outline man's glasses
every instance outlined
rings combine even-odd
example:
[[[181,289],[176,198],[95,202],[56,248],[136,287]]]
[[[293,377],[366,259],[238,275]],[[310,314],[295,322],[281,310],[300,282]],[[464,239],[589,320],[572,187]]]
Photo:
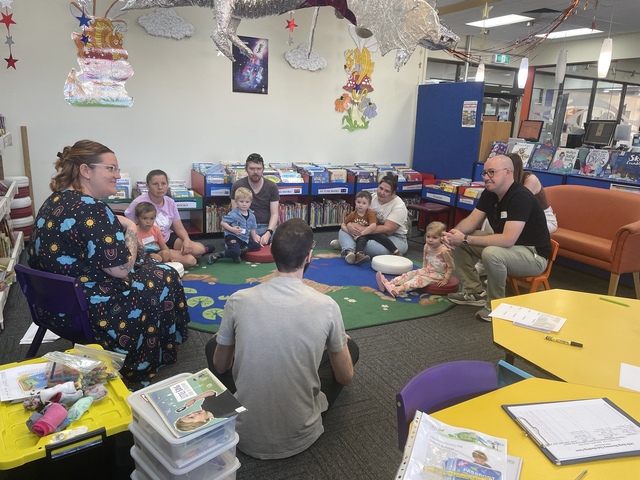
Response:
[[[314,249],[316,245],[316,241],[314,240],[312,241],[311,250],[313,250]]]
[[[496,172],[504,170],[508,170],[508,168],[503,168],[501,169],[494,169],[484,170],[481,172],[481,176],[483,177],[488,176],[489,178],[493,178]]]
[[[111,164],[97,163],[89,163],[91,164],[87,164],[92,167],[95,166],[101,166],[105,168],[111,172],[113,175],[114,173],[119,174],[122,170],[116,166]]]

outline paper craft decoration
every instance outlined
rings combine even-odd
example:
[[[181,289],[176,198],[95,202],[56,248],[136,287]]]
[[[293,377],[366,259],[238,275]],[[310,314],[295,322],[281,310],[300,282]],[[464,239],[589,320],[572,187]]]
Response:
[[[549,169],[550,171],[560,173],[571,173],[574,167],[576,161],[578,157],[578,149],[562,148],[558,148],[555,154],[552,162]]]
[[[79,1],[70,3],[71,14],[79,21],[80,33],[73,32],[71,36],[77,48],[77,60],[80,67],[79,71],[72,69],[65,83],[64,94],[67,101],[73,106],[132,106],[133,100],[124,89],[125,81],[133,75],[133,70],[128,62],[128,53],[122,48],[124,38],[122,33],[127,31],[127,24],[122,20],[113,20],[107,17],[112,9],[117,3],[113,2],[102,18],[95,16],[96,5],[94,4],[92,14],[88,14],[82,5],[86,2]]]
[[[379,40],[382,56],[396,48],[395,68],[399,70],[408,60],[418,45],[431,50],[454,49],[460,38],[441,22],[435,9],[425,0],[342,0],[161,0],[127,0],[124,9],[141,9],[159,7],[200,6],[215,9],[216,26],[211,38],[222,53],[231,60],[238,59],[230,48],[230,44],[240,47],[239,52],[249,58],[253,56],[251,48],[241,48],[242,42],[236,32],[242,18],[260,18],[271,15],[280,15],[296,9],[310,7],[331,6],[343,17],[353,24],[369,31]]]
[[[371,59],[371,51],[376,52],[378,45],[374,37],[363,38],[359,36],[356,27],[349,25],[349,32],[358,48],[345,51],[345,70],[350,76],[346,84],[342,88],[347,92],[334,101],[335,111],[346,114],[342,117],[342,128],[351,132],[360,129],[368,129],[369,121],[377,115],[377,107],[368,94],[374,91],[371,81],[371,77],[375,64]]]
[[[1,5],[5,10],[4,12],[0,12],[1,17],[0,22],[5,25],[7,32],[5,44],[8,45],[9,53],[8,58],[3,58],[7,63],[6,69],[12,68],[16,71],[16,64],[18,61],[18,59],[13,57],[12,46],[15,43],[11,34],[11,30],[10,26],[17,24],[13,17],[13,13],[9,13],[9,9],[11,8],[11,4],[13,0],[1,0]]]

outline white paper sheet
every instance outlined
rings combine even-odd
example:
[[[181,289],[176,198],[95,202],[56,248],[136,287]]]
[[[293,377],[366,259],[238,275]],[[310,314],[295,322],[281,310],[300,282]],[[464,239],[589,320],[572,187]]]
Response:
[[[31,344],[38,329],[38,326],[32,323],[20,342],[21,345],[29,345]],[[43,339],[42,343],[49,343],[54,341],[61,337],[48,330],[47,331]]]
[[[510,321],[516,325],[548,333],[553,332],[558,332],[567,320],[564,318],[522,307],[511,305],[506,303],[502,303],[490,313],[490,316],[499,319]]]
[[[619,386],[640,392],[640,366],[637,366],[624,363],[621,363],[620,372],[620,377]]]

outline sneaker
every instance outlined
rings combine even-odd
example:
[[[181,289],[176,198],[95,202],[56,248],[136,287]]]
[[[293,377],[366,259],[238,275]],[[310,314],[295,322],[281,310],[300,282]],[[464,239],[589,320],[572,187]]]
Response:
[[[344,256],[345,260],[348,264],[354,264],[356,259],[356,254],[351,250],[347,250],[349,251],[346,251]]]
[[[485,307],[478,311],[477,311],[475,315],[477,319],[482,320],[487,322],[491,322],[492,321],[492,317],[490,315],[491,311],[487,308]]]
[[[456,293],[448,294],[448,298],[451,302],[460,305],[486,306],[486,292],[483,292],[479,294],[473,293]]]
[[[214,254],[210,254],[207,258],[207,263],[209,264],[213,264],[218,261],[221,257],[221,254],[217,253],[212,253]]]
[[[248,251],[249,253],[249,247],[247,246],[245,246],[240,249],[240,254],[241,256],[247,253]]]
[[[233,262],[237,264],[241,263],[241,258],[239,257],[233,257]]]
[[[367,255],[362,252],[357,252],[355,256],[355,260],[354,264],[357,265],[362,265],[363,263],[370,262],[371,260],[370,256]]]
[[[385,284],[386,280],[382,273],[378,271],[376,274],[376,279],[378,287],[381,292],[385,292],[386,291]]]
[[[341,246],[338,239],[335,239],[330,242],[330,244],[331,248],[337,250],[341,250]]]

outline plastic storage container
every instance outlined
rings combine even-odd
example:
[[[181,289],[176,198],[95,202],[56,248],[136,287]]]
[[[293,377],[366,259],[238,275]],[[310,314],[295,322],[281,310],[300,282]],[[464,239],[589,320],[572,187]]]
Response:
[[[197,457],[221,445],[227,444],[233,437],[235,433],[235,416],[220,422],[210,428],[202,429],[180,438],[174,436],[151,404],[142,397],[145,393],[189,377],[191,373],[183,373],[133,393],[126,399],[131,407],[133,420],[132,425],[136,431],[167,457],[171,459],[173,465],[179,468],[183,465]]]
[[[236,477],[236,472],[240,467],[240,461],[234,456],[231,461],[222,468],[211,462],[205,462],[202,466],[191,469],[176,469],[166,470],[158,467],[157,459],[151,459],[140,450],[137,446],[133,446],[130,453],[135,463],[136,471],[152,480],[234,480]],[[235,453],[235,443],[233,449]]]
[[[231,461],[235,455],[235,446],[240,438],[232,431],[230,435],[212,439],[203,446],[203,448],[193,451],[192,455],[175,458],[167,457],[152,441],[147,438],[135,424],[131,424],[129,428],[134,437],[134,444],[149,457],[158,457],[167,469],[190,469],[207,459],[212,460],[218,455],[223,456],[222,460],[229,460],[227,453],[228,453],[232,446],[234,451],[230,452]]]

